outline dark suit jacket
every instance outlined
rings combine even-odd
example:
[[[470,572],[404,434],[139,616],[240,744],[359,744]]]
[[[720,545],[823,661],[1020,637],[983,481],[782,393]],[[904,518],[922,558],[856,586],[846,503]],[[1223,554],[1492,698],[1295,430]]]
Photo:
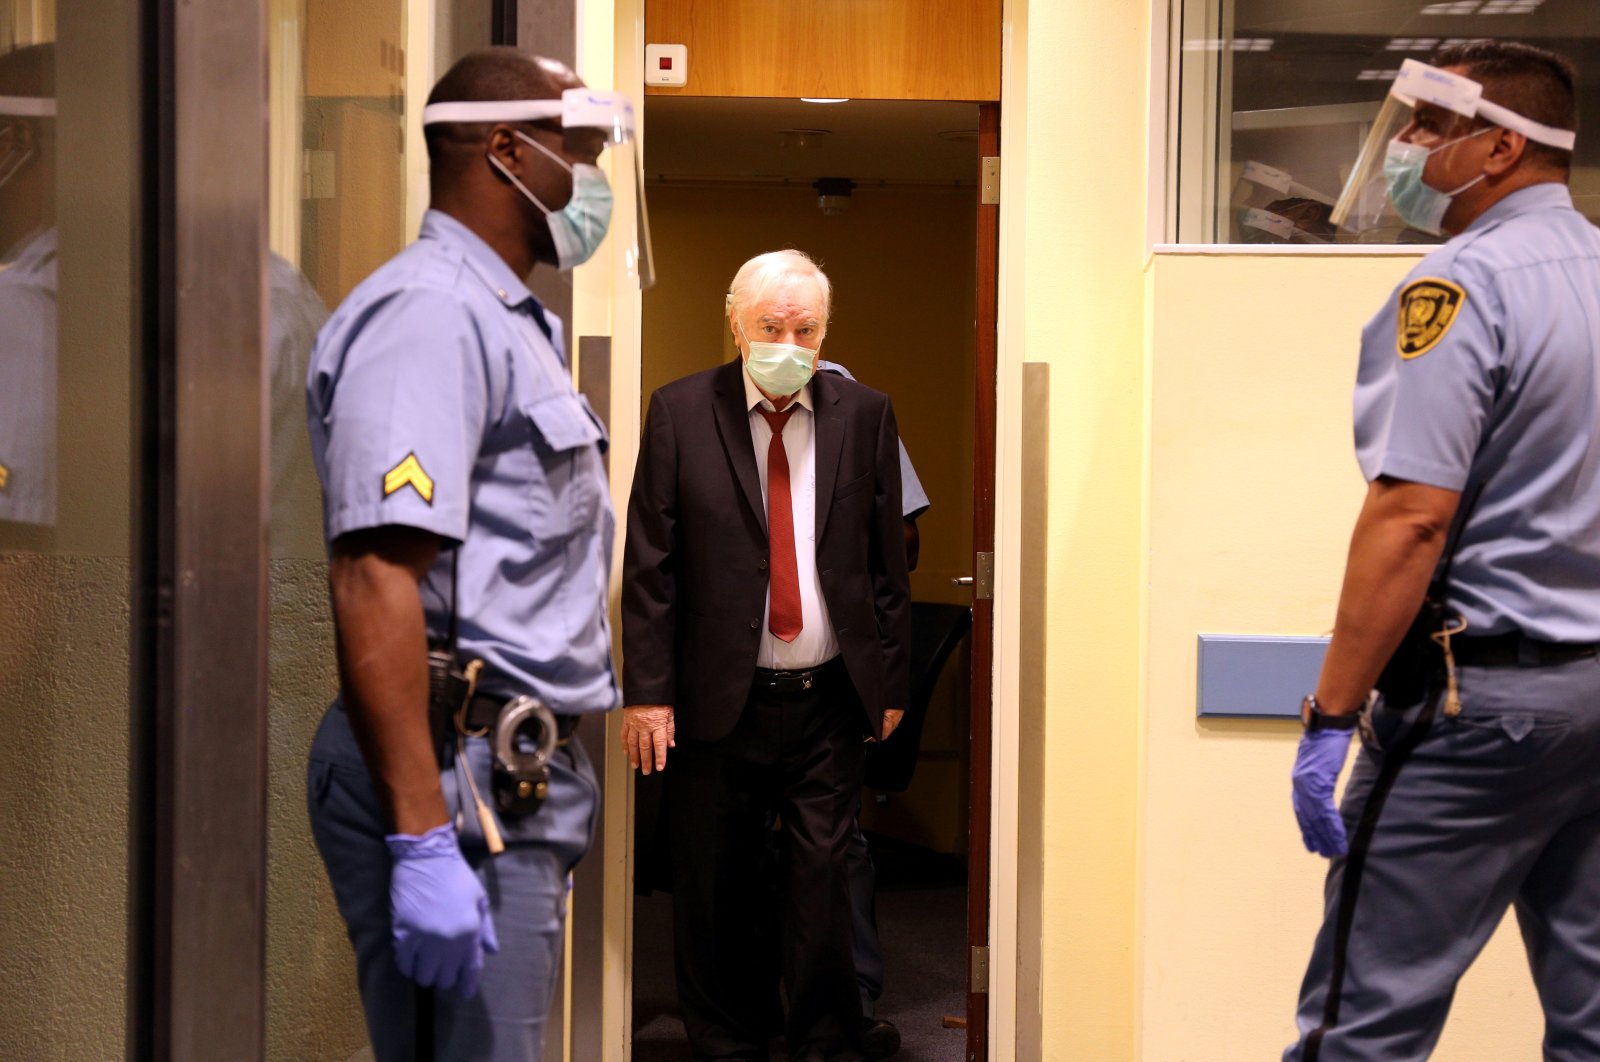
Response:
[[[745,400],[741,360],[660,387],[650,401],[629,507],[621,603],[624,661],[624,704],[673,704],[677,734],[695,740],[718,740],[732,730],[748,698],[756,665],[769,580],[766,518]],[[902,523],[896,422],[888,396],[825,372],[813,378],[817,563],[825,604],[851,680],[866,710],[865,724],[878,735],[884,708],[906,708],[909,694],[910,608]]]

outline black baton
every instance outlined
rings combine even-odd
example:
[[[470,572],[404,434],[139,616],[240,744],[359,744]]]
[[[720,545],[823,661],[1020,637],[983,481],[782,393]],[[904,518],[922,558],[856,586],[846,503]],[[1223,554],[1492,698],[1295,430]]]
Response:
[[[434,989],[418,984],[415,990],[415,1062],[434,1062],[435,1054],[435,1032]]]

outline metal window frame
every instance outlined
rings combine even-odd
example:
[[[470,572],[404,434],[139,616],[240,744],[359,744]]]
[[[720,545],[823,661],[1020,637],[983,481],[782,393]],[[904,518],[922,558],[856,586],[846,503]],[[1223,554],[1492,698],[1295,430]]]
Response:
[[[152,0],[140,8],[144,182],[140,228],[140,336],[144,366],[136,430],[134,617],[130,752],[129,997],[126,1057],[189,1060],[225,1058],[248,1062],[265,1056],[267,597],[266,279],[267,147],[266,10],[262,0]]]

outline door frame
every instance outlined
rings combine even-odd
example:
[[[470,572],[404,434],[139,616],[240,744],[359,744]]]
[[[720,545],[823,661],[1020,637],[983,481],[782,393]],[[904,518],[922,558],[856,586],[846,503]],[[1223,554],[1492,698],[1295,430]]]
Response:
[[[1022,324],[1025,230],[1024,197],[1027,0],[1002,0],[1001,141],[1001,199],[996,267],[994,544],[993,657],[991,688],[989,904],[987,912],[989,967],[987,1060],[1015,1058],[1019,965],[1037,971],[1039,940],[1020,941],[1017,926],[1021,897],[1018,870],[1021,859],[1038,860],[1043,853],[1019,851],[1019,802],[1022,566],[1021,562],[1023,365],[1026,353]],[[610,810],[589,861],[602,860],[606,874],[601,1058],[606,1062],[623,1062],[631,1056],[632,993],[631,989],[633,789],[630,770],[620,744],[620,719],[612,718],[606,735],[604,797]],[[617,284],[613,275],[584,268],[575,277],[573,334],[610,335],[613,422],[611,436],[611,496],[620,513],[625,510],[632,470],[638,455],[638,411],[642,406],[641,293]],[[591,84],[607,84],[637,100],[643,99],[644,0],[572,1],[578,5],[579,73]],[[620,585],[620,535],[610,588],[614,620]],[[640,142],[647,150],[648,134],[641,106],[638,113]]]
[[[137,6],[142,149],[150,153],[135,245],[142,285],[137,328],[146,370],[136,384],[130,704],[127,1058],[194,1059],[264,1059],[266,1022],[267,610],[266,220],[268,205],[266,23],[265,0],[152,0]]]

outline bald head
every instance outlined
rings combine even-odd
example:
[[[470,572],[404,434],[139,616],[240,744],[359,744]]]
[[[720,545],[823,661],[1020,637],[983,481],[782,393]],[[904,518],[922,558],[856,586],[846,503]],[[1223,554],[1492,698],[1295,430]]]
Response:
[[[512,47],[493,47],[472,52],[457,61],[435,85],[426,103],[467,102],[558,98],[564,90],[583,84],[569,68],[555,60],[535,56]],[[453,176],[464,163],[481,154],[485,139],[495,123],[482,122],[436,123],[423,128],[434,181]],[[559,122],[528,122],[559,129]]]

